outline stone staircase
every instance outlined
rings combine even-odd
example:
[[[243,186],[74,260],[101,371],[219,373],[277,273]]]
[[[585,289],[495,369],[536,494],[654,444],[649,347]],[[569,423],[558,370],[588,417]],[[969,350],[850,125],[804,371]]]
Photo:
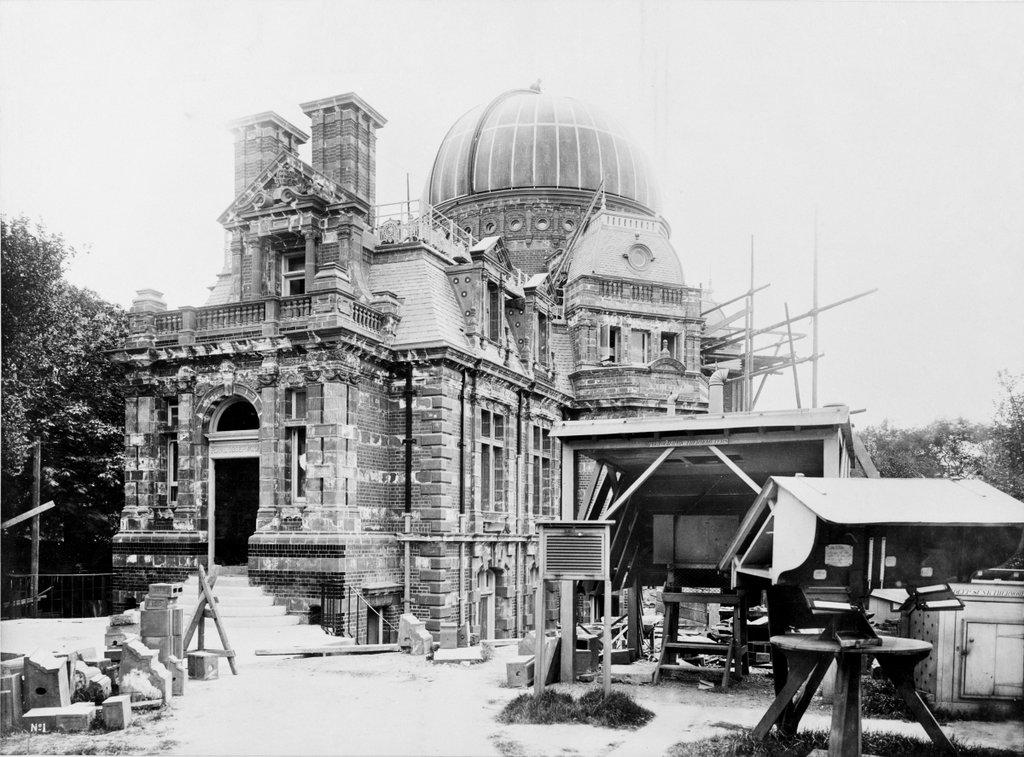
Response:
[[[236,625],[243,624],[248,627],[271,627],[297,625],[301,621],[297,615],[287,615],[285,606],[275,604],[275,597],[259,587],[250,586],[245,568],[218,568],[218,577],[213,589],[219,613],[225,620],[225,624]],[[184,583],[183,595],[177,603],[184,607],[186,617],[190,616],[198,601],[198,574],[192,574]],[[208,623],[206,635],[217,632]]]

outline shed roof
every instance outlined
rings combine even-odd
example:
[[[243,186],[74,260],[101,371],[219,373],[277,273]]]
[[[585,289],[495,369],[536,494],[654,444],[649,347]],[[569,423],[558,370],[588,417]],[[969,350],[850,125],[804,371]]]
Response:
[[[931,524],[940,525],[969,524],[975,525],[1024,523],[1024,504],[981,481],[973,479],[956,480],[915,478],[908,479],[771,477],[778,487],[787,491],[820,518],[833,523],[854,524]]]
[[[694,415],[657,416],[646,418],[630,418],[566,421],[556,427],[551,435],[564,439],[579,437],[693,431],[697,432],[718,430],[767,427],[813,427],[845,425],[849,419],[849,409],[844,404],[820,408],[773,411]]]

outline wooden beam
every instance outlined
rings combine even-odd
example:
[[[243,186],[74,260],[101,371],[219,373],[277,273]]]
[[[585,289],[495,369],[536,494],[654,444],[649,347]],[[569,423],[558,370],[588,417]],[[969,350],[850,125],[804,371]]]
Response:
[[[726,455],[719,450],[715,445],[709,445],[708,449],[714,454],[742,480],[756,493],[760,494],[761,488]]]
[[[760,444],[786,442],[819,441],[823,439],[841,424],[837,423],[818,426],[805,426],[802,431],[768,429],[763,433],[730,430],[691,436],[656,437],[651,433],[640,436],[610,438],[606,437],[578,438],[573,439],[573,447],[584,453],[588,453],[593,450],[680,447],[704,447],[710,444],[722,445],[751,444]]]
[[[0,528],[5,530],[14,525],[51,509],[56,505],[52,500],[37,507],[31,509],[0,524]]]
[[[627,489],[608,509],[603,515],[605,519],[609,518],[616,510],[620,508],[625,501],[657,470],[676,448],[673,446],[665,449],[656,459]]]

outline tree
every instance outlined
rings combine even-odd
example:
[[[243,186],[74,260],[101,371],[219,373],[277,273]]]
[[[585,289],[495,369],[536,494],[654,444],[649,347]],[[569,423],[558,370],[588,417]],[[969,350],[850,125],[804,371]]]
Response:
[[[865,445],[882,477],[977,478],[1020,500],[1024,499],[1024,378],[1002,371],[998,376],[1002,393],[996,404],[996,413],[992,425],[971,423],[962,419],[936,421],[926,426],[913,428],[897,428],[884,421],[878,426],[867,428],[862,434]],[[1006,563],[1006,567],[1024,567],[1024,536],[1016,526],[993,530],[983,536],[965,534],[956,549],[976,568],[988,568],[1012,552],[1016,543],[1016,554]]]
[[[2,433],[3,512],[5,518],[29,508],[31,495],[30,447],[35,437],[42,443],[42,499],[53,499],[58,506],[44,517],[44,559],[52,564],[56,555],[63,568],[78,563],[97,567],[109,563],[109,545],[123,500],[123,400],[121,369],[105,354],[125,339],[128,318],[122,308],[104,301],[92,291],[71,285],[63,277],[64,265],[76,253],[60,235],[53,234],[21,217],[10,220],[3,216],[0,220],[2,256]],[[4,547],[18,547],[25,535],[21,530]],[[5,565],[13,564],[5,548]]]
[[[982,424],[971,423],[961,418],[954,420],[938,420],[924,427],[900,428],[893,426],[886,420],[876,427],[868,427],[861,435],[881,477],[909,478],[916,477],[934,478],[939,477],[954,478],[979,477],[986,468],[987,445],[991,431]]]

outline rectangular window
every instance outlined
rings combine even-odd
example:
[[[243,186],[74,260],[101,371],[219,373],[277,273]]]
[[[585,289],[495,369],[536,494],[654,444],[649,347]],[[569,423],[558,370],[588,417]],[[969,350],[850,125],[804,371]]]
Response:
[[[170,399],[166,401],[167,424],[168,428],[177,428],[179,420],[179,407],[177,399]]]
[[[630,362],[645,364],[651,362],[651,336],[650,332],[645,330],[633,329],[630,333]]]
[[[286,389],[286,418],[290,420],[300,420],[306,418],[306,388],[297,388],[295,389]]]
[[[600,332],[600,341],[599,362],[619,363],[623,362],[623,346],[622,329],[618,326],[602,326]]]
[[[534,425],[532,431],[531,463],[532,483],[532,500],[534,517],[539,517],[551,514],[551,496],[552,442],[549,429]]]
[[[481,462],[481,502],[484,510],[500,511],[504,509],[505,501],[504,493],[505,487],[505,420],[503,415],[484,410],[481,414],[481,440],[480,444]]]
[[[179,449],[177,440],[170,440],[167,444],[167,499],[168,505],[172,505],[176,503],[178,498],[178,483]]]
[[[535,343],[537,351],[536,359],[539,364],[547,365],[549,361],[548,332],[548,319],[544,314],[538,313],[536,325],[537,330]]]
[[[305,293],[305,258],[304,254],[282,256],[281,260],[282,272],[282,283],[281,288],[282,296],[290,296],[301,295]]]
[[[488,326],[488,338],[496,342],[500,341],[501,335],[501,319],[502,309],[499,288],[493,284],[488,284],[488,300],[487,304]]]
[[[307,462],[306,455],[306,428],[297,427],[289,430],[289,445],[291,484],[291,493],[293,501],[305,499],[305,489]]]

